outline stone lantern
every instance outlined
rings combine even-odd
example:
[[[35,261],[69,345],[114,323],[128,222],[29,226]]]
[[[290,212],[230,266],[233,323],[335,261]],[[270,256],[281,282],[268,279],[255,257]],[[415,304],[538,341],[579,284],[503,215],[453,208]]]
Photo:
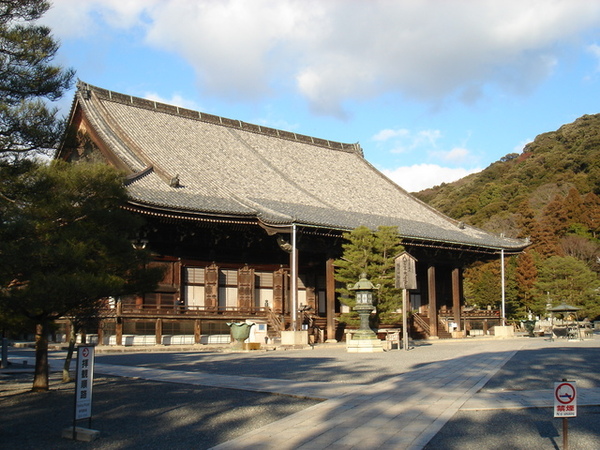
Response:
[[[375,308],[373,304],[373,295],[374,291],[379,289],[379,284],[377,287],[367,279],[366,273],[362,273],[359,280],[354,286],[350,286],[348,289],[355,292],[356,296],[356,304],[353,309],[359,314],[360,320],[359,330],[352,336],[351,342],[347,342],[347,348],[348,352],[370,352],[383,351],[382,344],[375,333],[369,326],[369,317],[371,313]]]

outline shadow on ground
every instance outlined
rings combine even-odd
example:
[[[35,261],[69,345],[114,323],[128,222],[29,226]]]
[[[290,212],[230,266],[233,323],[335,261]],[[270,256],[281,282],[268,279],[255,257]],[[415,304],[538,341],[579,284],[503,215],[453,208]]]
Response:
[[[3,413],[0,423],[0,447],[23,450],[44,448],[53,449],[166,449],[205,449],[318,403],[318,401],[276,395],[166,383],[153,382],[136,379],[96,377],[94,385],[94,395],[92,429],[100,430],[100,438],[92,443],[75,442],[61,437],[61,430],[72,425],[74,396],[73,383],[59,384],[55,378],[50,393],[36,393],[17,391],[13,394],[5,390],[8,382],[4,377],[0,383],[0,387],[4,391],[0,399]],[[12,375],[11,386],[15,389],[16,377],[22,379],[21,389],[31,387],[31,375]],[[78,423],[87,428],[87,419]]]
[[[0,426],[1,444],[7,448],[32,449],[46,448],[59,449],[79,448],[108,449],[204,449],[229,440],[300,410],[321,422],[352,414],[365,419],[376,418],[390,431],[401,429],[419,416],[432,421],[436,419],[435,400],[426,398],[411,411],[401,407],[396,397],[385,393],[406,393],[405,399],[430,391],[434,397],[453,385],[459,386],[488,364],[502,362],[511,351],[477,353],[439,361],[415,364],[403,373],[393,373],[393,368],[374,367],[377,357],[365,357],[350,364],[323,355],[317,358],[308,352],[288,356],[246,357],[242,355],[215,356],[192,353],[175,353],[167,355],[131,354],[98,357],[99,362],[211,373],[285,379],[293,373],[293,379],[341,382],[360,378],[369,384],[377,380],[388,379],[387,392],[378,392],[378,400],[366,404],[359,398],[350,397],[329,409],[310,408],[318,401],[278,395],[123,378],[97,377],[94,386],[94,421],[91,427],[101,431],[101,439],[89,444],[77,443],[60,438],[60,430],[72,423],[73,385],[53,385],[52,392],[41,394],[4,392],[1,397],[3,416]],[[427,446],[428,449],[546,449],[561,448],[561,419],[554,419],[550,408],[535,409],[480,411],[458,411]],[[600,362],[596,356],[597,348],[558,347],[520,351],[499,370],[483,389],[515,389],[520,386],[530,389],[552,389],[553,383],[565,377],[575,379],[580,387],[600,387]],[[600,407],[581,407],[579,417],[570,420],[572,448],[600,449]],[[339,438],[341,431],[334,426],[329,435],[323,430],[307,430],[301,441],[283,448],[295,448],[298,443],[316,447]],[[372,447],[362,440],[370,438],[363,431],[349,427],[345,432],[349,443],[366,449],[395,447]],[[440,375],[458,367],[457,376],[448,384]],[[433,407],[427,409],[428,400]]]

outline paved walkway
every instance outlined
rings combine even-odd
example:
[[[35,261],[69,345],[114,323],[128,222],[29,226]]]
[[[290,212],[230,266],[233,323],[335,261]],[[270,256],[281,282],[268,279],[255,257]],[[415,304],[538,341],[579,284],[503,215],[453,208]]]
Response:
[[[476,410],[539,407],[551,407],[553,403],[552,391],[546,390],[479,392],[490,379],[520,350],[563,345],[521,338],[486,342],[484,351],[481,345],[465,342],[461,345],[436,343],[432,346],[446,351],[438,360],[427,360],[424,349],[416,349],[410,352],[399,351],[383,354],[377,361],[395,361],[405,369],[397,369],[397,374],[378,382],[364,384],[364,380],[357,379],[357,383],[310,382],[248,376],[214,374],[191,371],[96,363],[96,373],[167,382],[246,390],[322,399],[321,403],[214,447],[221,450],[255,448],[278,449],[324,449],[375,448],[422,449],[458,410]],[[578,405],[600,405],[600,387],[578,389]],[[589,342],[579,342],[568,345],[596,348],[600,346],[600,339]],[[338,358],[361,358],[354,355],[343,356],[344,349],[337,348]]]

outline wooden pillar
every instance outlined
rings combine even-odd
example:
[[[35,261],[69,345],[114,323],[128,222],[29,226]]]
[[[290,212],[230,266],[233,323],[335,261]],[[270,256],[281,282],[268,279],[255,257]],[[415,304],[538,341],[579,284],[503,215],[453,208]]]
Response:
[[[98,328],[97,333],[98,341],[97,345],[103,345],[104,335],[104,320],[100,320],[98,324]]]
[[[121,316],[122,312],[122,302],[120,298],[118,298],[116,306],[116,310],[115,339],[115,344],[121,347],[122,343],[123,325]]]
[[[463,331],[461,316],[460,295],[460,269],[455,267],[452,271],[452,289],[453,311],[454,320],[457,324],[457,331]]]
[[[194,322],[194,340],[195,344],[200,344],[201,342],[201,320],[197,318]]]
[[[429,266],[427,271],[428,283],[428,298],[429,302],[428,307],[429,313],[428,311],[430,326],[430,337],[438,337],[438,311],[436,291],[436,271],[435,266]]]
[[[162,333],[163,329],[162,324],[162,320],[163,319],[160,318],[156,319],[155,330],[156,342],[157,346],[162,344]]]
[[[116,318],[115,333],[115,343],[118,347],[123,345],[122,341],[123,335],[123,325],[121,316]]]
[[[335,336],[335,284],[333,259],[329,258],[326,263],[326,308],[327,330],[327,341],[334,342],[336,341]]]

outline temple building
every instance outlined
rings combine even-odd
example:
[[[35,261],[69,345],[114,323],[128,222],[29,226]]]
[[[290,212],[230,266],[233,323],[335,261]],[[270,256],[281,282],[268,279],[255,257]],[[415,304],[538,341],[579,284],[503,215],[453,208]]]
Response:
[[[155,291],[136,297],[116,299],[111,313],[103,319],[99,335],[100,342],[121,345],[140,342],[140,335],[157,344],[210,342],[229,333],[227,322],[251,320],[258,324],[256,330],[274,337],[280,330],[308,327],[314,340],[340,339],[337,317],[341,306],[336,296],[333,261],[342,255],[343,233],[362,225],[375,229],[379,226],[398,226],[404,248],[417,260],[417,289],[410,292],[411,309],[418,311],[428,337],[438,337],[444,330],[443,315],[461,328],[462,300],[462,268],[471,263],[522,251],[526,242],[497,236],[452,220],[409,194],[368,163],[359,144],[341,143],[229,119],[114,92],[79,82],[70,116],[68,136],[56,156],[67,161],[101,160],[125,172],[130,199],[127,209],[144,217],[146,225],[134,245],[146,246],[154,256],[154,263],[166,267],[166,276]]]

